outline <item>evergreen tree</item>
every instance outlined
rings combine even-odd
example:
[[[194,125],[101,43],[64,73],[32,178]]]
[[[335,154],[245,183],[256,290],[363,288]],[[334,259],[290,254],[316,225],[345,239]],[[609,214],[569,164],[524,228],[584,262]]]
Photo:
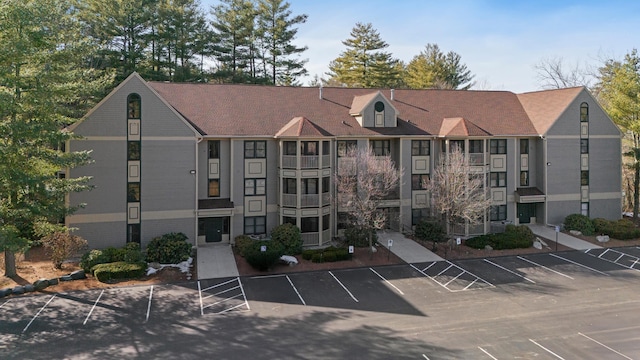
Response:
[[[459,54],[451,51],[446,54],[442,52],[437,44],[427,44],[425,48],[420,54],[415,56],[409,63],[404,74],[404,81],[407,87],[415,89],[435,88],[446,89],[456,89],[467,90],[473,85],[472,81],[474,77],[464,64],[461,64],[461,58]]]
[[[70,0],[5,0],[0,5],[0,250],[5,251],[5,276],[16,275],[14,252],[26,250],[39,223],[55,222],[73,210],[65,205],[64,197],[68,192],[86,190],[86,178],[65,178],[60,175],[63,170],[88,163],[90,154],[86,151],[76,152],[63,152],[62,145],[74,135],[63,129],[75,121],[93,105],[92,99],[101,97],[105,87],[111,84],[111,79],[101,76],[99,72],[86,68],[87,57],[95,52],[83,36]]]
[[[350,34],[350,38],[342,42],[347,48],[339,57],[332,61],[329,66],[330,71],[328,75],[337,82],[349,87],[362,87],[366,88],[377,87],[396,87],[400,81],[400,74],[398,70],[398,60],[392,58],[392,54],[382,51],[389,45],[381,39],[380,35],[373,27],[371,23],[366,24],[356,23]]]
[[[306,23],[307,15],[298,15],[291,18],[290,4],[281,0],[260,0],[258,4],[258,29],[265,51],[265,59],[264,64],[270,66],[270,72],[268,75],[272,84],[281,85],[291,85],[295,83],[296,79],[307,74],[307,72],[304,66],[307,61],[292,57],[298,55],[307,50],[309,47],[297,47],[291,43],[298,32],[294,25]]]

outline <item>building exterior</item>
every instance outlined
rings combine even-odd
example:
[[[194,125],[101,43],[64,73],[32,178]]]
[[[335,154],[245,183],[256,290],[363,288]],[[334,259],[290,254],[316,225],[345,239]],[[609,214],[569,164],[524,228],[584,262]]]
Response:
[[[484,178],[494,205],[480,224],[454,229],[463,236],[491,232],[491,225],[505,222],[559,224],[567,214],[580,213],[614,220],[621,216],[621,134],[586,88],[573,88],[517,94],[499,91],[414,90],[282,87],[147,82],[134,73],[70,129],[84,138],[68,143],[70,150],[92,150],[93,164],[70,170],[68,176],[93,176],[94,190],[69,195],[68,202],[87,206],[66,219],[67,225],[78,228],[77,233],[87,239],[92,247],[121,246],[130,241],[145,243],[167,232],[183,232],[198,245],[214,242],[229,243],[239,234],[267,234],[276,225],[292,221],[301,229],[306,246],[326,245],[343,228],[345,215],[334,204],[333,178],[349,146],[371,147],[377,155],[389,155],[404,173],[398,189],[379,206],[388,216],[390,229],[406,230],[429,214],[429,195],[424,188],[441,154],[457,147],[464,150],[475,174]]]

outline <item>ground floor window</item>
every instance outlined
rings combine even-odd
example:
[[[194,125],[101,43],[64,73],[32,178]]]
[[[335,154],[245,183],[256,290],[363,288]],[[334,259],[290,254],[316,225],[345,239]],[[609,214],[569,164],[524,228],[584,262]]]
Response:
[[[319,231],[319,222],[317,217],[308,217],[304,218],[301,218],[301,232],[304,233],[315,233]]]
[[[581,214],[588,217],[589,215],[589,204],[588,202],[584,202],[582,203],[581,204]]]
[[[245,217],[244,222],[244,234],[248,235],[259,234],[266,234],[266,217],[262,216],[256,217]]]
[[[127,227],[127,242],[133,242],[140,243],[141,241],[141,228],[140,224],[128,224]]]
[[[492,206],[490,212],[490,220],[493,221],[502,221],[507,219],[507,206],[505,203],[504,205],[500,205]]]
[[[420,209],[412,209],[412,225],[416,225],[421,221],[429,216],[429,209],[427,208],[424,208]]]

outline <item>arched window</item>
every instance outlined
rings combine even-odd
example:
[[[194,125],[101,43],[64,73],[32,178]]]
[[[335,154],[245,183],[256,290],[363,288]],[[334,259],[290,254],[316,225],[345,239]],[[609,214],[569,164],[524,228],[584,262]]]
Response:
[[[374,104],[375,116],[375,127],[383,127],[384,125],[384,111],[385,107],[383,102],[379,101]]]
[[[587,103],[585,102],[583,102],[580,106],[580,121],[583,122],[588,122],[589,120],[589,107]]]
[[[127,99],[127,118],[130,119],[140,119],[141,105],[141,99],[139,95],[137,94],[130,94]]]

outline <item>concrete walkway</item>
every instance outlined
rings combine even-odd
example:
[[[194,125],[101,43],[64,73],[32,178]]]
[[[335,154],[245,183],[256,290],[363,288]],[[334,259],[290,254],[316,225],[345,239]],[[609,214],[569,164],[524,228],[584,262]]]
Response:
[[[231,245],[227,244],[208,244],[204,245],[198,245],[197,252],[197,275],[198,279],[205,279],[229,277],[237,277],[239,274],[233,253]]]
[[[600,246],[591,243],[572,236],[561,232],[557,233],[555,231],[555,227],[538,224],[531,224],[527,225],[533,232],[537,236],[545,238],[555,242],[557,234],[558,243],[576,250],[583,250],[601,248]]]
[[[378,242],[385,247],[388,248],[388,240],[393,240],[391,248],[391,252],[396,255],[404,261],[408,263],[418,263],[445,260],[427,249],[423,246],[410,239],[405,237],[402,233],[387,230],[383,230],[378,232]]]

